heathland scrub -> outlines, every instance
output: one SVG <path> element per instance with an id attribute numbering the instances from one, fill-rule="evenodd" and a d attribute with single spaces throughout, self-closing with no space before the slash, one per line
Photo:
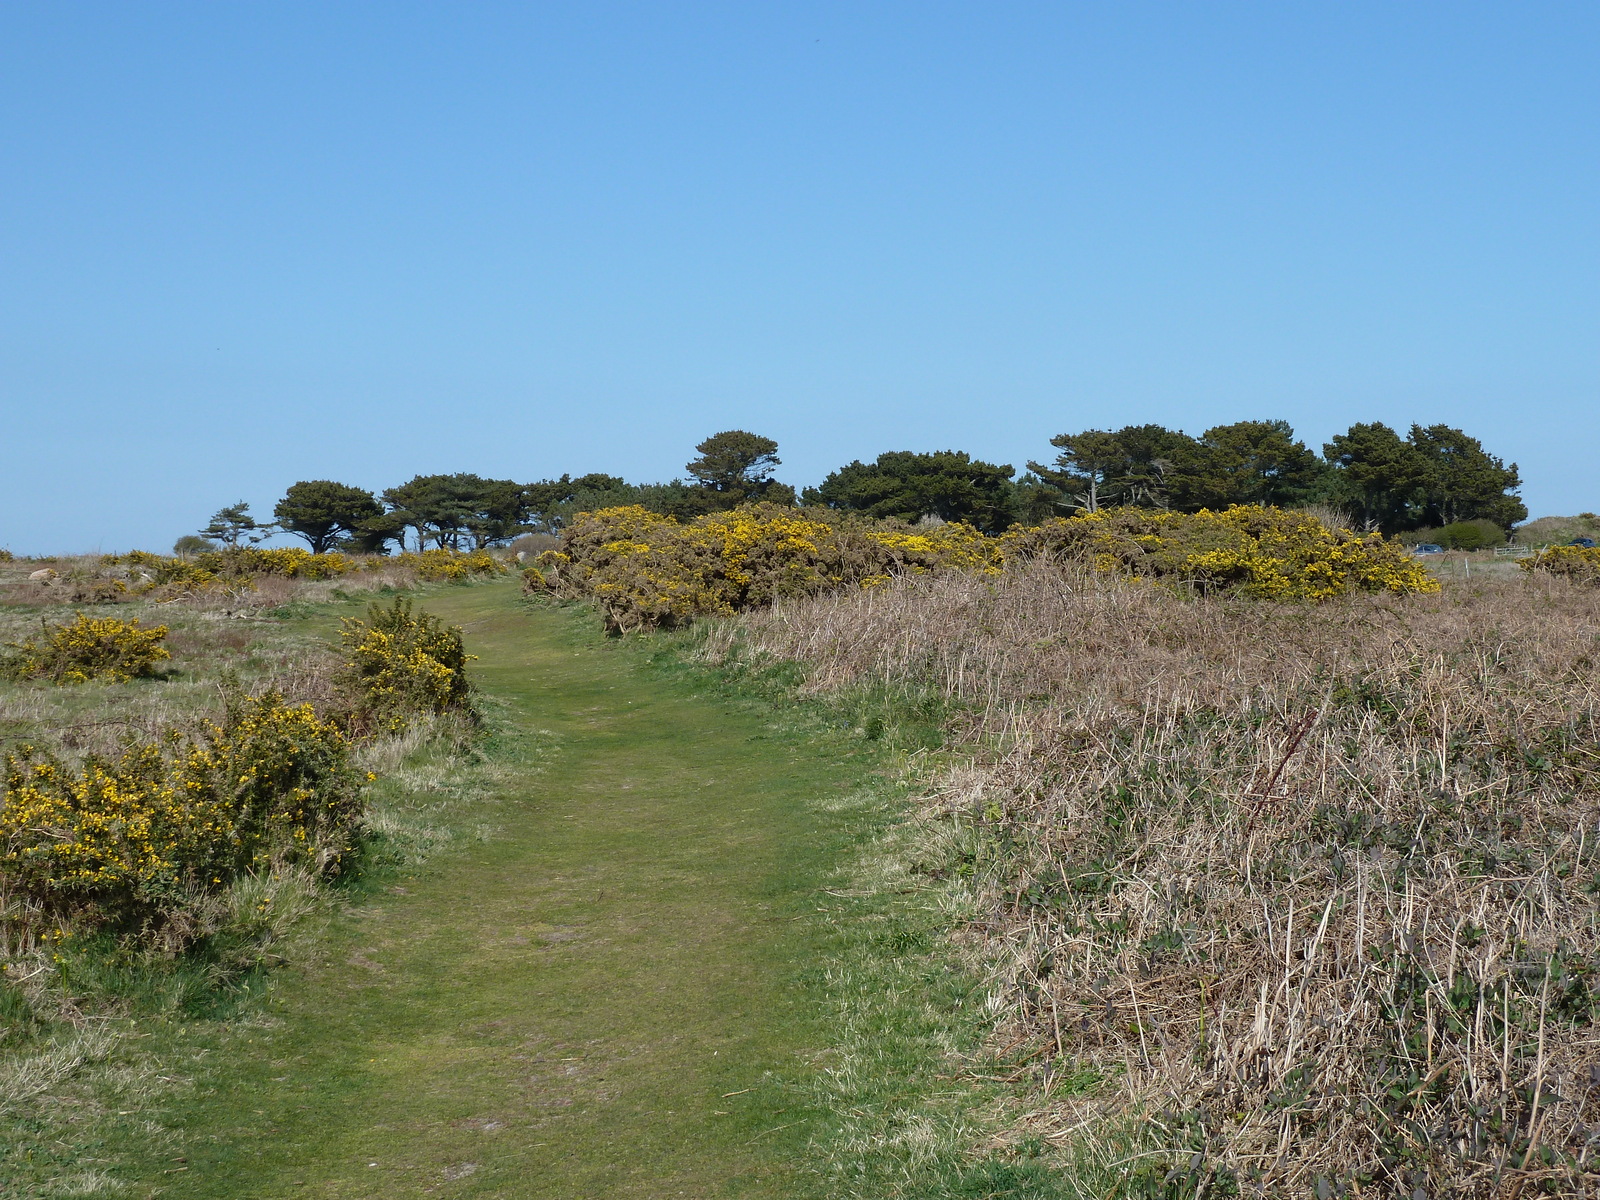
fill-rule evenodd
<path id="1" fill-rule="evenodd" d="M 899 752 L 885 746 L 884 719 L 850 720 L 761 698 L 749 679 L 730 689 L 656 642 L 602 638 L 592 612 L 530 605 L 508 581 L 428 592 L 421 604 L 465 630 L 491 732 L 476 761 L 418 759 L 395 773 L 414 797 L 411 817 L 376 820 L 402 832 L 437 790 L 443 847 L 422 865 L 374 869 L 266 986 L 220 1019 L 143 1022 L 141 1084 L 87 1123 L 71 1169 L 27 1176 L 19 1195 L 114 1194 L 173 1197 L 303 1196 L 704 1197 L 1053 1196 L 1052 1173 L 1023 1147 L 980 1158 L 972 1153 L 1006 1106 L 1005 1089 L 973 1082 L 961 1061 L 981 1040 L 983 988 L 943 947 L 955 894 L 907 869 Z"/>

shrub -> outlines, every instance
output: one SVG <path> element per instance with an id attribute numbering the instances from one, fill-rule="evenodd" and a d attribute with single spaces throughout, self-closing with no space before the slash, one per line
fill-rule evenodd
<path id="1" fill-rule="evenodd" d="M 1507 541 L 1505 530 L 1491 521 L 1479 519 L 1448 524 L 1436 530 L 1430 540 L 1446 549 L 1470 551 L 1503 544 Z"/>
<path id="2" fill-rule="evenodd" d="M 197 556 L 197 564 L 225 577 L 276 576 L 314 580 L 333 578 L 344 575 L 355 569 L 355 563 L 345 555 L 337 553 L 314 554 L 303 548 L 264 549 L 255 547 L 231 547 Z"/>
<path id="3" fill-rule="evenodd" d="M 1008 557 L 1040 557 L 1084 563 L 1100 570 L 1183 583 L 1202 593 L 1230 592 L 1254 598 L 1277 600 L 1322 600 L 1350 592 L 1426 593 L 1438 590 L 1438 582 L 1396 542 L 1330 528 L 1309 514 L 1259 506 L 1235 506 L 1221 513 L 1206 510 L 1193 514 L 1135 508 L 1108 509 L 1045 522 L 1042 526 L 1009 533 L 1002 539 Z"/>
<path id="4" fill-rule="evenodd" d="M 167 557 L 144 551 L 134 551 L 104 560 L 109 564 L 135 567 L 149 574 L 150 578 L 145 590 L 176 587 L 203 591 L 221 581 L 237 581 L 266 576 L 319 580 L 338 577 L 357 569 L 355 561 L 340 553 L 313 554 L 302 548 L 265 549 L 247 546 L 216 547 L 207 543 L 208 548 L 202 548 L 188 557 Z"/>
<path id="5" fill-rule="evenodd" d="M 1583 584 L 1600 584 L 1600 547 L 1558 546 L 1547 548 L 1528 558 L 1521 559 L 1517 564 L 1523 571 L 1544 573 L 1564 577 Z"/>
<path id="6" fill-rule="evenodd" d="M 352 728 L 364 730 L 383 725 L 396 731 L 404 726 L 407 717 L 415 714 L 472 713 L 466 666 L 474 657 L 465 653 L 460 628 L 445 626 L 437 617 L 422 611 L 413 611 L 409 598 L 396 597 L 390 606 L 370 605 L 367 619 L 345 618 L 341 635 L 348 657 L 339 682 L 350 697 L 349 722 Z"/>
<path id="7" fill-rule="evenodd" d="M 14 554 L 8 549 L 4 548 L 0 548 L 0 562 L 10 562 L 14 561 Z"/>
<path id="8" fill-rule="evenodd" d="M 217 543 L 198 535 L 190 534 L 179 537 L 173 545 L 173 554 L 179 556 L 191 555 L 203 552 L 214 551 L 219 548 Z"/>
<path id="9" fill-rule="evenodd" d="M 999 570 L 999 545 L 965 524 L 952 523 L 925 530 L 885 531 L 854 523 L 816 519 L 792 508 L 761 504 L 699 517 L 686 524 L 636 505 L 580 514 L 564 532 L 559 549 L 547 552 L 524 575 L 528 590 L 599 601 L 609 627 L 618 631 L 681 623 L 696 616 L 731 613 L 842 586 L 883 582 L 895 574 L 948 569 Z"/>
<path id="10" fill-rule="evenodd" d="M 27 746 L 5 756 L 5 788 L 0 810 L 0 873 L 6 888 L 47 920 L 145 933 L 167 926 L 242 873 L 305 863 L 324 873 L 336 873 L 354 843 L 360 816 L 358 777 L 349 762 L 349 744 L 336 726 L 317 717 L 309 704 L 287 705 L 278 694 L 231 699 L 222 724 L 207 722 L 188 732 L 173 731 L 157 742 L 129 746 L 116 761 L 91 759 L 78 769 Z"/>
<path id="11" fill-rule="evenodd" d="M 161 644 L 169 632 L 166 625 L 143 629 L 137 619 L 126 621 L 115 618 L 93 618 L 79 612 L 73 624 L 45 628 L 43 640 L 7 644 L 15 652 L 8 664 L 8 674 L 27 679 L 47 678 L 58 684 L 80 683 L 99 678 L 119 683 L 155 674 L 155 665 L 170 658 L 170 652 Z"/>
<path id="12" fill-rule="evenodd" d="M 460 582 L 475 576 L 490 576 L 499 574 L 508 569 L 490 553 L 481 550 L 464 553 L 439 548 L 417 552 L 406 552 L 386 561 L 390 564 L 415 570 L 420 579 L 433 582 Z"/>
<path id="13" fill-rule="evenodd" d="M 1312 514 L 1252 506 L 1190 515 L 1142 509 L 1105 510 L 989 538 L 964 523 L 892 530 L 814 518 L 802 511 L 758 504 L 684 523 L 635 505 L 579 515 L 565 531 L 559 549 L 541 554 L 538 565 L 524 573 L 528 590 L 599 601 L 608 626 L 617 631 L 680 623 L 696 616 L 726 614 L 848 585 L 875 586 L 897 576 L 948 570 L 997 574 L 1010 562 L 1042 557 L 1087 562 L 1103 570 L 1178 581 L 1204 591 L 1226 590 L 1258 598 L 1319 600 L 1351 591 L 1427 592 L 1438 588 L 1432 577 L 1396 544 L 1327 526 Z"/>

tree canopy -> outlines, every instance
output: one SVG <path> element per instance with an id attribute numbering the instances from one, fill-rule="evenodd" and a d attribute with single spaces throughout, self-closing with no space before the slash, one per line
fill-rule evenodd
<path id="1" fill-rule="evenodd" d="M 242 541 L 256 543 L 271 535 L 272 525 L 257 522 L 250 514 L 248 503 L 241 500 L 216 512 L 205 527 L 199 530 L 199 536 L 228 546 L 236 546 Z"/>
<path id="2" fill-rule="evenodd" d="M 930 453 L 903 451 L 882 453 L 870 464 L 855 461 L 829 475 L 819 487 L 805 491 L 805 502 L 864 514 L 876 518 L 894 518 L 911 521 L 930 515 L 948 521 L 966 521 L 987 532 L 999 532 L 1015 520 L 1012 483 L 1013 467 L 974 460 L 964 452 L 946 450 Z"/>
<path id="3" fill-rule="evenodd" d="M 510 480 L 489 480 L 468 472 L 445 475 L 416 476 L 406 483 L 383 491 L 383 501 L 389 505 L 391 517 L 416 531 L 420 547 L 432 542 L 435 546 L 461 550 L 465 543 L 476 549 L 506 541 L 528 530 L 529 500 L 525 487 Z"/>
<path id="4" fill-rule="evenodd" d="M 323 553 L 332 548 L 342 536 L 358 535 L 367 523 L 382 515 L 383 510 L 372 493 L 359 488 L 328 480 L 299 481 L 288 488 L 285 496 L 275 505 L 274 514 L 278 523 L 285 531 L 305 539 L 313 553 Z"/>
<path id="5" fill-rule="evenodd" d="M 742 503 L 762 501 L 785 504 L 795 503 L 794 489 L 772 479 L 772 472 L 781 462 L 777 454 L 778 442 L 740 429 L 716 433 L 696 446 L 698 457 L 690 461 L 685 468 L 701 490 L 708 511 L 733 508 Z"/>
<path id="6" fill-rule="evenodd" d="M 1504 530 L 1527 517 L 1518 467 L 1488 452 L 1478 439 L 1445 424 L 1412 425 L 1406 437 L 1380 422 L 1358 423 L 1327 441 L 1319 457 L 1283 420 L 1246 420 L 1211 427 L 1197 437 L 1152 423 L 1057 434 L 1049 440 L 1056 453 L 1052 463 L 1031 462 L 1020 480 L 1010 465 L 987 463 L 958 450 L 884 452 L 871 462 L 853 461 L 805 491 L 804 502 L 882 519 L 966 521 L 991 534 L 1016 523 L 1125 504 L 1190 512 L 1245 503 L 1289 507 L 1322 502 L 1347 511 L 1354 525 L 1390 534 L 1486 521 Z M 256 522 L 244 500 L 216 512 L 199 537 L 226 546 L 260 541 L 279 528 L 306 540 L 316 554 L 340 547 L 380 553 L 413 531 L 418 548 L 483 549 L 531 531 L 558 533 L 577 513 L 633 504 L 684 520 L 754 502 L 796 504 L 794 489 L 772 478 L 780 463 L 777 441 L 745 430 L 726 430 L 703 440 L 686 468 L 690 478 L 638 484 L 605 472 L 523 483 L 465 473 L 419 475 L 380 494 L 326 479 L 297 482 L 275 506 L 276 525 Z"/>

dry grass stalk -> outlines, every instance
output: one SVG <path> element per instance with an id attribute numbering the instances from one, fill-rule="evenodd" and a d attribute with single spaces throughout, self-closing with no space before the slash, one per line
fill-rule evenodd
<path id="1" fill-rule="evenodd" d="M 1497 580 L 1428 597 L 1361 596 L 1314 607 L 1184 599 L 1160 590 L 1038 563 L 997 578 L 929 575 L 873 591 L 825 596 L 747 615 L 709 633 L 708 654 L 760 652 L 809 664 L 809 688 L 916 683 L 963 703 L 957 734 L 975 756 L 929 794 L 929 810 L 969 830 L 970 866 L 990 916 L 977 932 L 999 959 L 997 1038 L 1029 1052 L 1040 1095 L 1029 1128 L 1047 1137 L 1144 1121 L 1139 1144 L 1156 1146 L 1120 1169 L 1147 1188 L 1297 1195 L 1369 1193 L 1472 1196 L 1594 1193 L 1600 1125 L 1600 873 L 1600 701 L 1595 661 L 1600 595 L 1559 581 Z"/>

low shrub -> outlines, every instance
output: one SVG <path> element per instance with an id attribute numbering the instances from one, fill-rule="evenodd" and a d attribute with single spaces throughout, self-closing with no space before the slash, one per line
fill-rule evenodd
<path id="1" fill-rule="evenodd" d="M 109 564 L 132 566 L 148 574 L 155 585 L 186 584 L 202 588 L 218 580 L 236 580 L 268 575 L 311 580 L 334 578 L 358 569 L 355 561 L 340 553 L 313 554 L 302 548 L 269 549 L 236 546 L 201 550 L 186 556 L 163 556 L 144 551 L 134 551 L 104 560 Z"/>
<path id="2" fill-rule="evenodd" d="M 1086 564 L 1100 570 L 1184 584 L 1201 593 L 1227 592 L 1258 599 L 1319 601 L 1352 592 L 1426 593 L 1439 590 L 1437 581 L 1396 542 L 1331 528 L 1311 514 L 1260 506 L 1236 506 L 1224 511 L 1189 514 L 1136 508 L 1109 509 L 1046 522 L 1040 526 L 1008 533 L 1002 539 L 1008 557 L 1042 558 Z"/>
<path id="3" fill-rule="evenodd" d="M 948 569 L 999 570 L 999 545 L 970 526 L 952 523 L 924 530 L 896 531 L 813 517 L 801 510 L 761 503 L 682 522 L 635 505 L 580 514 L 564 532 L 559 549 L 545 552 L 523 576 L 530 591 L 599 601 L 609 628 L 619 631 L 682 623 L 699 615 L 726 614 L 848 585 L 881 583 L 896 574 Z"/>
<path id="4" fill-rule="evenodd" d="M 621 631 L 683 622 L 696 616 L 734 613 L 790 597 L 813 595 L 842 586 L 877 586 L 896 576 L 942 571 L 1000 573 L 1009 563 L 1041 557 L 1086 562 L 1103 570 L 1181 582 L 1203 592 L 1224 590 L 1258 598 L 1320 600 L 1352 591 L 1428 592 L 1439 585 L 1395 543 L 1330 527 L 1311 514 L 1251 506 L 1191 515 L 1142 509 L 1115 509 L 1054 521 L 991 538 L 963 523 L 891 530 L 813 517 L 804 510 L 757 505 L 683 522 L 634 506 L 580 514 L 567 529 L 558 549 L 544 553 L 525 574 L 527 590 L 598 601 L 610 628 Z"/>
<path id="5" fill-rule="evenodd" d="M 465 653 L 460 628 L 444 625 L 440 619 L 423 611 L 414 611 L 408 598 L 396 597 L 390 606 L 370 605 L 367 619 L 344 618 L 341 636 L 348 656 L 338 682 L 349 698 L 348 723 L 352 729 L 365 732 L 377 728 L 399 731 L 411 715 L 456 712 L 471 714 L 471 691 L 465 667 L 474 657 Z"/>
<path id="6" fill-rule="evenodd" d="M 1518 565 L 1524 571 L 1541 573 L 1564 577 L 1583 584 L 1600 584 L 1600 547 L 1556 546 L 1547 548 L 1530 557 L 1519 560 Z"/>
<path id="7" fill-rule="evenodd" d="M 78 768 L 26 745 L 5 757 L 4 796 L 0 808 L 0 877 L 8 893 L 44 922 L 146 934 L 184 928 L 186 915 L 241 874 L 301 863 L 325 874 L 336 873 L 353 846 L 361 813 L 359 777 L 350 763 L 349 742 L 336 725 L 317 716 L 309 704 L 289 705 L 277 693 L 230 699 L 222 723 L 205 722 L 150 743 L 130 745 L 117 759 L 90 759 Z"/>
<path id="8" fill-rule="evenodd" d="M 462 553 L 440 548 L 415 552 L 407 552 L 381 561 L 386 565 L 408 568 L 416 572 L 419 579 L 431 582 L 461 582 L 476 576 L 494 576 L 502 573 L 507 569 L 502 562 L 486 551 L 481 550 Z"/>
<path id="9" fill-rule="evenodd" d="M 70 625 L 46 626 L 41 639 L 7 644 L 13 652 L 7 663 L 7 673 L 22 679 L 48 679 L 58 684 L 80 683 L 95 679 L 122 682 L 155 674 L 157 663 L 170 659 L 170 653 L 162 644 L 169 631 L 166 625 L 143 629 L 137 619 L 97 618 L 80 613 Z"/>
<path id="10" fill-rule="evenodd" d="M 208 569 L 225 578 L 273 576 L 311 580 L 320 580 L 339 577 L 356 569 L 356 562 L 341 553 L 314 554 L 305 549 L 296 547 L 273 549 L 253 547 L 232 547 L 197 555 L 195 561 L 198 566 Z"/>
<path id="11" fill-rule="evenodd" d="M 1506 531 L 1494 522 L 1482 519 L 1467 521 L 1458 521 L 1428 532 L 1429 536 L 1418 540 L 1435 543 L 1448 550 L 1471 551 L 1504 544 L 1507 540 Z"/>

